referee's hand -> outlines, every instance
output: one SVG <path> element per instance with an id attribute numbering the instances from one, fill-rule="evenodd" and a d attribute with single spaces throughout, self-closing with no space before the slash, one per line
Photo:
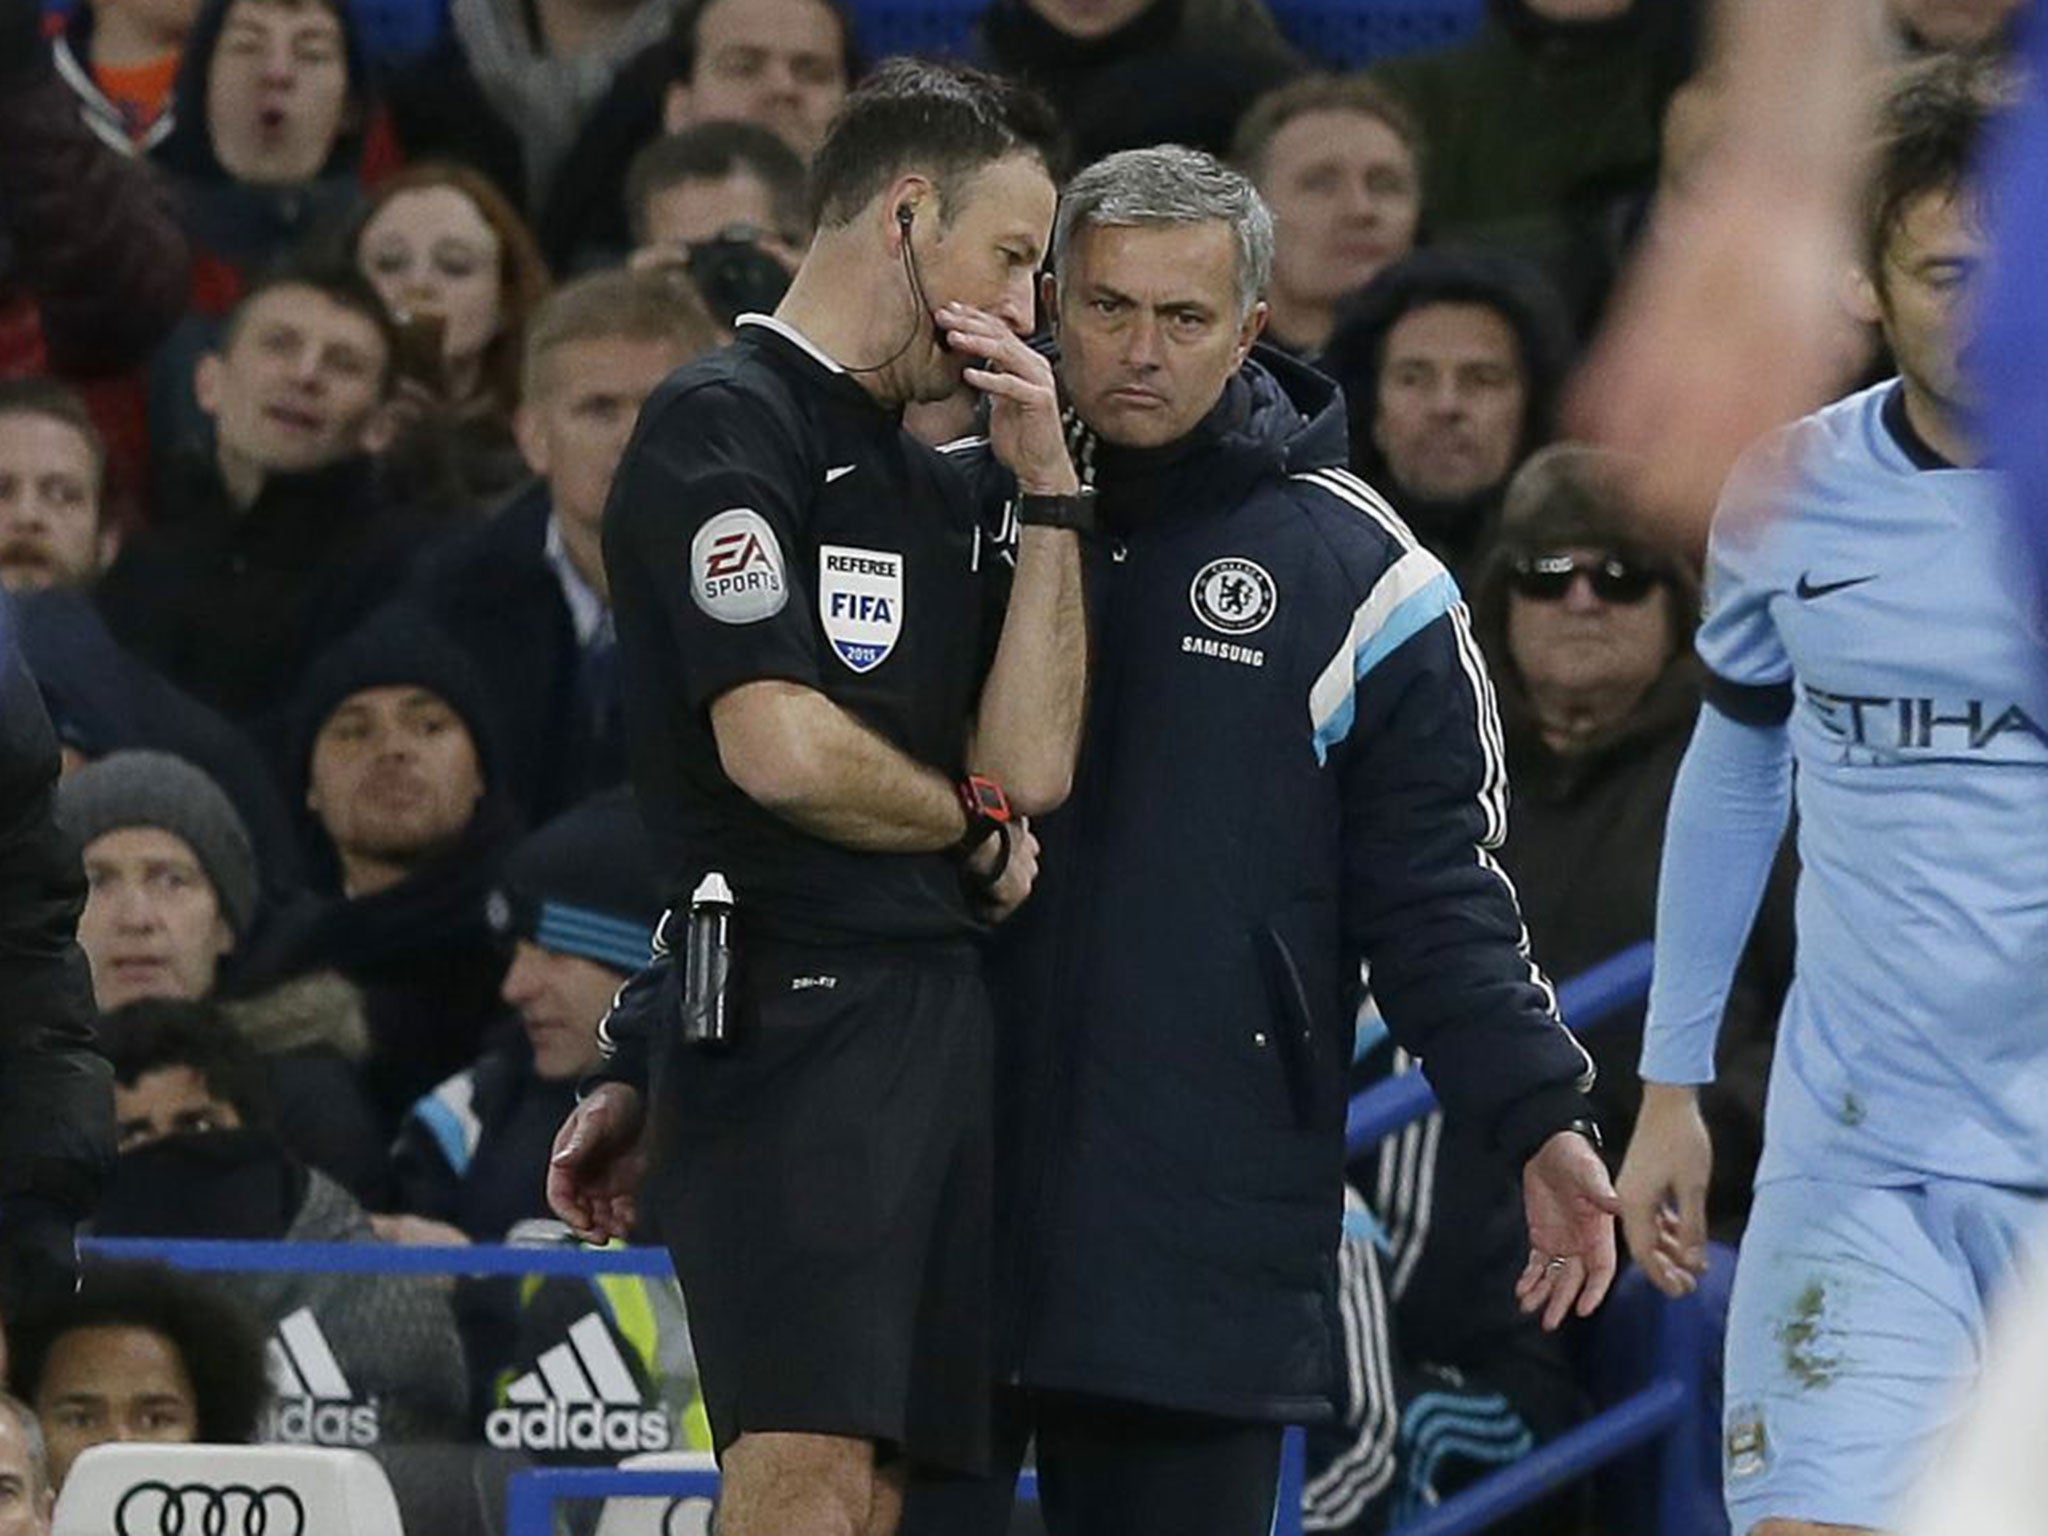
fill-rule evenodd
<path id="1" fill-rule="evenodd" d="M 963 381 L 991 398 L 989 440 L 996 457 L 1015 474 L 1021 491 L 1036 495 L 1071 495 L 1079 490 L 1079 480 L 1068 453 L 1052 367 L 1002 320 L 984 311 L 951 302 L 935 312 L 950 348 L 979 362 L 963 371 Z"/>
<path id="2" fill-rule="evenodd" d="M 1027 817 L 1020 816 L 1000 837 L 1009 847 L 1000 876 L 987 887 L 982 904 L 983 916 L 992 923 L 1004 922 L 1027 899 L 1035 886 L 1039 867 L 1040 846 Z M 969 861 L 969 868 L 982 875 L 993 865 L 997 840 L 992 838 Z"/>
<path id="3" fill-rule="evenodd" d="M 599 1244 L 627 1238 L 637 1219 L 637 1194 L 648 1164 L 643 1144 L 645 1113 L 641 1092 L 620 1082 L 605 1082 L 581 1100 L 563 1124 L 555 1140 L 546 1182 L 546 1195 L 551 1208 L 583 1241 Z"/>

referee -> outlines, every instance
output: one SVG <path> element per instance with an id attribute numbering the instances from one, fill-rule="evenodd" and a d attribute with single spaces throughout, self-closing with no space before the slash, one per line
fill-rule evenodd
<path id="1" fill-rule="evenodd" d="M 724 1482 L 723 1536 L 884 1536 L 896 1528 L 906 1464 L 975 1470 L 987 1456 L 991 1038 L 974 934 L 1029 895 L 1037 854 L 1025 817 L 1057 806 L 1071 782 L 1086 675 L 1077 529 L 1088 511 L 1065 446 L 1050 367 L 1023 343 L 1055 206 L 1049 113 L 1016 87 L 969 69 L 897 61 L 850 97 L 814 162 L 815 240 L 775 316 L 742 316 L 734 345 L 671 376 L 646 406 L 605 515 L 605 554 L 623 657 L 632 777 L 680 909 L 713 872 L 732 887 L 735 963 L 724 1044 L 683 1043 L 678 971 L 652 967 L 610 1020 L 611 1061 L 561 1131 L 549 1184 L 553 1207 L 586 1238 L 615 1239 L 634 1226 L 642 1170 L 650 1169 L 648 1207 L 683 1283 Z M 963 382 L 990 397 L 990 447 L 1019 483 L 1015 549 L 981 526 L 966 471 L 902 431 L 901 407 L 954 395 Z"/>

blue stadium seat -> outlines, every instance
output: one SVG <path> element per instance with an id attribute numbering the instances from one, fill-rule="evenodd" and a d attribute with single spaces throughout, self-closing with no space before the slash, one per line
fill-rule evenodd
<path id="1" fill-rule="evenodd" d="M 1267 0 L 1284 31 L 1307 54 L 1328 66 L 1357 67 L 1376 57 L 1444 46 L 1470 36 L 1483 16 L 1485 0 Z M 968 49 L 974 23 L 987 0 L 855 0 L 863 44 L 873 58 L 895 53 L 962 53 Z"/>
<path id="2" fill-rule="evenodd" d="M 969 49 L 974 23 L 986 5 L 986 0 L 854 0 L 862 48 L 871 60 L 895 54 L 965 54 Z"/>
<path id="3" fill-rule="evenodd" d="M 1462 41 L 1474 33 L 1484 16 L 1485 0 L 1267 0 L 1284 33 L 1304 52 L 1326 65 L 1355 69 L 1379 57 L 1443 47 Z"/>

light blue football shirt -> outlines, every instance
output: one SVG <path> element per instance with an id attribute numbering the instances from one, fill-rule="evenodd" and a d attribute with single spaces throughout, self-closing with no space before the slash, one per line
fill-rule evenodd
<path id="1" fill-rule="evenodd" d="M 1739 468 L 1725 493 L 1710 543 L 1706 616 L 1696 645 L 1710 671 L 1739 686 L 1791 685 L 1789 731 L 1799 826 L 1798 955 L 1771 1080 L 1762 1178 L 1796 1171 L 1863 1182 L 1907 1183 L 1933 1174 L 2048 1190 L 2048 659 L 2025 621 L 2031 569 L 1993 472 L 1949 467 L 1911 431 L 1896 382 L 1855 394 L 1780 433 Z"/>

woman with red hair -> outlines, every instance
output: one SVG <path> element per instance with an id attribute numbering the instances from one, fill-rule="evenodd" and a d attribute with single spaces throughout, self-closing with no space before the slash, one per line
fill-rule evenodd
<path id="1" fill-rule="evenodd" d="M 383 181 L 357 210 L 345 229 L 345 255 L 374 285 L 401 331 L 401 396 L 412 418 L 396 449 L 396 467 L 420 498 L 461 512 L 491 504 L 526 476 L 512 436 L 527 322 L 549 291 L 550 278 L 533 236 L 509 202 L 481 174 L 458 164 L 427 162 L 406 169 Z"/>

